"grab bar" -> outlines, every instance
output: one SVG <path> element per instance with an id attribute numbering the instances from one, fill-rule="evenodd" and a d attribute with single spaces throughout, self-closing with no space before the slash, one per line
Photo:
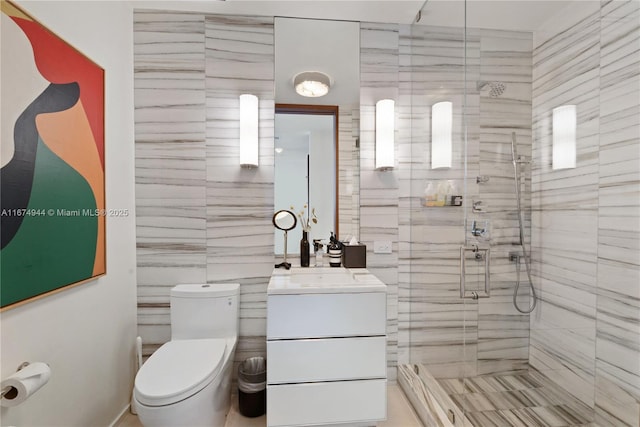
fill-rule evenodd
<path id="1" fill-rule="evenodd" d="M 469 298 L 473 299 L 486 298 L 490 298 L 490 248 L 481 248 L 474 244 L 470 247 L 462 246 L 460 248 L 460 298 Z M 465 254 L 472 251 L 475 255 L 475 260 L 479 261 L 484 259 L 484 265 L 485 269 L 484 273 L 484 293 L 480 293 L 476 290 L 472 291 L 468 291 L 466 288 L 465 278 L 466 274 L 466 258 Z"/>

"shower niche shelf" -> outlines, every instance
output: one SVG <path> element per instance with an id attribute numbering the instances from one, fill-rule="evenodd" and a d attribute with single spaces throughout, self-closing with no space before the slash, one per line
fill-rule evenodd
<path id="1" fill-rule="evenodd" d="M 447 179 L 440 179 L 436 180 L 430 180 L 425 183 L 424 195 L 421 199 L 422 206 L 429 207 L 441 207 L 462 206 L 463 196 L 459 194 L 460 183 L 455 180 Z"/>
<path id="2" fill-rule="evenodd" d="M 462 196 L 456 195 L 444 195 L 442 200 L 433 200 L 426 197 L 422 197 L 422 206 L 431 208 L 432 207 L 457 207 L 462 206 Z"/>

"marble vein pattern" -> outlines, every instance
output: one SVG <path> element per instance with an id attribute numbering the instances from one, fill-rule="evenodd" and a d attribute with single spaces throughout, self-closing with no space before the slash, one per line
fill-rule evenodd
<path id="1" fill-rule="evenodd" d="M 533 427 L 593 426 L 590 420 L 590 409 L 534 369 L 527 372 L 507 374 L 494 374 L 463 378 L 434 378 L 424 365 L 420 364 L 399 366 L 399 382 L 411 402 L 420 401 L 419 405 L 429 411 L 417 411 L 425 425 L 446 426 L 451 425 L 446 413 L 455 415 L 455 425 L 474 427 Z"/>
<path id="2" fill-rule="evenodd" d="M 533 271 L 540 298 L 536 311 L 531 315 L 530 362 L 532 366 L 582 401 L 587 407 L 592 408 L 594 404 L 597 273 L 598 176 L 599 102 L 598 89 L 600 85 L 599 54 L 600 39 L 599 11 L 597 7 L 590 11 L 557 24 L 536 35 L 533 59 L 533 108 L 534 144 L 532 188 L 532 237 Z M 553 170 L 550 156 L 552 143 L 552 110 L 560 105 L 577 105 L 577 167 L 573 169 Z"/>
<path id="3" fill-rule="evenodd" d="M 206 238 L 205 101 L 204 16 L 195 14 L 137 11 L 134 15 L 135 158 L 136 164 L 136 216 L 138 311 L 139 334 L 143 337 L 143 351 L 146 357 L 170 338 L 169 289 L 178 282 L 206 282 Z"/>
<path id="4" fill-rule="evenodd" d="M 241 327 L 236 360 L 265 352 L 266 306 L 266 288 L 273 265 L 273 231 L 271 223 L 273 212 L 273 23 L 271 18 L 261 18 L 137 10 L 134 15 L 136 131 L 136 177 L 139 334 L 143 337 L 145 355 L 149 355 L 159 346 L 170 339 L 169 289 L 177 283 L 208 283 L 237 282 L 241 283 L 240 323 Z M 241 169 L 238 162 L 239 96 L 243 92 L 259 96 L 260 167 L 256 169 Z"/>
<path id="5" fill-rule="evenodd" d="M 597 317 L 595 367 L 596 371 L 595 420 L 599 426 L 640 426 L 640 221 L 640 75 L 640 3 L 636 1 L 601 1 L 600 37 L 600 129 L 598 199 L 598 248 L 597 271 L 598 285 L 596 309 Z"/>
<path id="6" fill-rule="evenodd" d="M 530 363 L 544 375 L 557 383 L 595 412 L 591 420 L 600 426 L 638 426 L 640 421 L 640 248 L 638 244 L 640 233 L 640 119 L 640 52 L 639 3 L 634 1 L 601 1 L 580 9 L 581 13 L 564 15 L 535 37 L 533 114 L 534 122 L 533 228 L 534 268 L 537 283 L 542 288 L 540 305 L 531 321 Z M 552 170 L 550 160 L 551 138 L 551 109 L 566 104 L 577 105 L 577 160 L 575 169 Z"/>
<path id="7" fill-rule="evenodd" d="M 518 242 L 518 229 L 514 175 L 510 155 L 511 133 L 516 131 L 519 153 L 526 158 L 531 158 L 531 73 L 532 35 L 528 33 L 482 30 L 467 31 L 466 50 L 463 29 L 428 26 L 415 26 L 401 32 L 401 70 L 400 93 L 406 107 L 410 135 L 400 158 L 408 172 L 400 176 L 400 233 L 401 239 L 400 282 L 400 343 L 403 359 L 423 363 L 439 376 L 459 376 L 479 373 L 508 372 L 526 368 L 528 356 L 528 317 L 517 312 L 510 301 L 518 272 L 508 256 Z M 460 299 L 460 247 L 466 243 L 491 246 L 491 298 L 476 301 Z M 431 105 L 441 101 L 453 101 L 453 167 L 446 169 L 431 169 Z M 460 195 L 466 191 L 465 207 L 424 207 L 425 192 L 449 181 Z M 484 265 L 467 262 L 467 283 L 472 287 L 484 287 Z M 465 229 L 465 216 L 468 225 L 474 220 L 489 223 L 489 235 L 475 241 Z M 478 81 L 501 82 L 508 88 L 500 97 L 491 98 L 488 87 L 480 88 Z M 522 169 L 519 179 L 523 192 L 527 195 L 531 182 L 530 169 Z M 530 199 L 523 198 L 525 226 L 528 231 L 530 221 Z M 526 306 L 528 302 L 527 288 L 523 285 L 519 298 L 520 305 Z M 473 212 L 470 205 L 481 201 L 482 212 Z M 476 178 L 481 175 L 489 179 L 479 184 Z M 466 117 L 461 113 L 465 101 L 468 107 Z M 504 62 L 514 62 L 507 70 Z M 467 178 L 465 182 L 465 153 Z"/>
<path id="8" fill-rule="evenodd" d="M 273 266 L 273 228 L 271 221 L 274 209 L 274 99 L 273 95 L 274 65 L 274 27 L 272 18 L 207 15 L 205 24 L 206 92 L 207 96 L 206 115 L 206 163 L 207 177 L 206 198 L 207 220 L 207 282 L 241 282 L 240 335 L 236 360 L 256 355 L 264 355 L 266 351 L 266 289 Z M 259 97 L 259 167 L 251 169 L 239 168 L 239 95 L 243 93 L 249 93 Z"/>
<path id="9" fill-rule="evenodd" d="M 396 170 L 388 171 L 375 171 L 375 105 L 378 100 L 390 98 L 398 102 L 399 25 L 361 23 L 360 38 L 360 222 L 360 240 L 367 245 L 367 268 L 387 285 L 387 353 L 388 377 L 391 381 L 396 379 L 398 326 L 398 179 Z M 373 252 L 373 243 L 380 240 L 392 242 L 392 254 L 377 254 Z M 396 121 L 399 114 L 396 106 Z"/>

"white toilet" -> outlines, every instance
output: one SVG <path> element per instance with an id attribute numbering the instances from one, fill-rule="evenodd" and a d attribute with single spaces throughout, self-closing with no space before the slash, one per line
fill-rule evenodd
<path id="1" fill-rule="evenodd" d="M 194 426 L 223 427 L 230 405 L 232 368 L 237 339 L 239 306 L 239 284 L 203 284 L 199 285 L 179 285 L 171 289 L 171 341 L 164 344 L 144 363 L 136 376 L 133 401 L 140 421 L 146 427 Z"/>

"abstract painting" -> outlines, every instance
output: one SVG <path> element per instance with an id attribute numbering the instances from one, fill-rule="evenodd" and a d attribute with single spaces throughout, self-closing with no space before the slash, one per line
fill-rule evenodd
<path id="1" fill-rule="evenodd" d="M 104 70 L 9 1 L 1 0 L 1 59 L 0 219 L 0 306 L 6 308 L 106 274 L 105 239 L 104 88 Z"/>

